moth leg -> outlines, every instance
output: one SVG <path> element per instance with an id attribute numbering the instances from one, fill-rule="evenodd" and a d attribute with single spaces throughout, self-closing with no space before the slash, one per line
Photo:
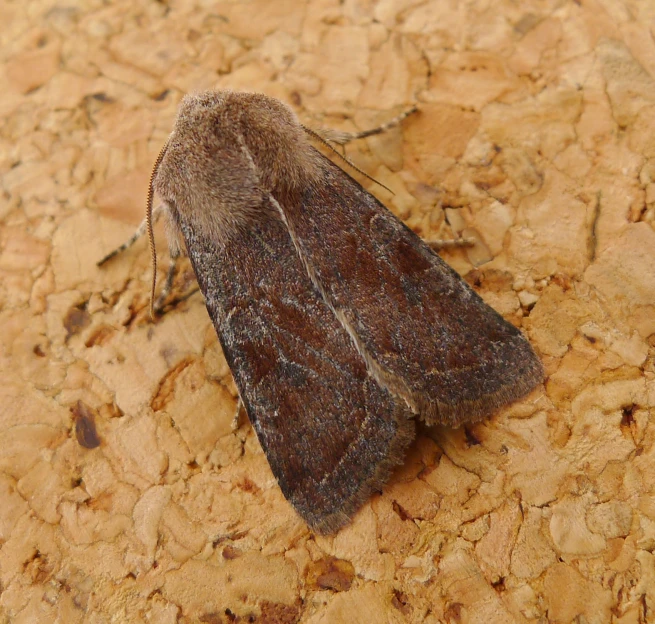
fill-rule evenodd
<path id="1" fill-rule="evenodd" d="M 170 262 L 164 284 L 156 300 L 153 308 L 156 313 L 161 312 L 164 306 L 165 301 L 171 292 L 180 256 L 180 248 L 176 245 L 171 245 L 169 250 L 170 258 Z"/>
<path id="2" fill-rule="evenodd" d="M 435 251 L 465 247 L 473 247 L 476 242 L 474 238 L 469 237 L 467 238 L 460 238 L 452 240 L 426 240 L 425 242 L 429 245 L 431 249 Z"/>
<path id="3" fill-rule="evenodd" d="M 100 260 L 97 262 L 97 266 L 102 266 L 111 259 L 130 248 L 140 238 L 146 233 L 147 225 L 147 221 L 144 219 L 130 238 L 124 243 L 112 251 Z M 153 210 L 152 215 L 153 223 L 156 223 L 165 210 L 166 206 L 164 203 L 160 203 Z"/>
<path id="4" fill-rule="evenodd" d="M 433 251 L 437 252 L 443 250 L 475 247 L 479 241 L 474 237 L 465 235 L 465 223 L 459 222 L 455 226 L 451 221 L 447 212 L 440 201 L 434 207 L 443 212 L 445 221 L 449 228 L 456 238 L 452 239 L 422 238 Z"/>
<path id="5" fill-rule="evenodd" d="M 237 399 L 237 405 L 233 419 L 231 425 L 231 430 L 235 431 L 239 428 L 243 421 L 242 416 L 245 411 L 245 408 L 240 396 Z"/>
<path id="6" fill-rule="evenodd" d="M 321 129 L 315 131 L 320 137 L 329 142 L 337 144 L 342 146 L 352 141 L 372 136 L 383 133 L 398 125 L 406 118 L 418 111 L 417 106 L 413 106 L 390 120 L 374 128 L 367 130 L 353 133 L 338 131 L 330 129 Z"/>
<path id="7" fill-rule="evenodd" d="M 198 286 L 191 287 L 187 292 L 174 298 L 170 301 L 166 302 L 172 291 L 175 278 L 178 269 L 181 256 L 186 255 L 185 244 L 180 230 L 173 218 L 168 204 L 164 203 L 165 226 L 170 262 L 167 272 L 164 284 L 159 295 L 156 299 L 153 309 L 156 313 L 164 313 L 165 308 L 173 308 L 179 303 L 184 301 L 200 290 Z"/>

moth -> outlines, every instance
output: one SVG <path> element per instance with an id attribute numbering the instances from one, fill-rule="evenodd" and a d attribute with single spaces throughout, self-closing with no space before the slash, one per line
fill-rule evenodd
<path id="1" fill-rule="evenodd" d="M 156 213 L 166 216 L 171 262 L 166 286 L 170 286 L 176 260 L 183 251 L 188 254 L 241 400 L 283 494 L 313 531 L 330 534 L 345 525 L 373 492 L 381 489 L 415 436 L 414 415 L 431 424 L 459 425 L 475 422 L 528 393 L 544 378 L 541 362 L 522 333 L 493 310 L 433 250 L 342 169 L 313 146 L 316 134 L 301 125 L 292 110 L 280 101 L 261 94 L 211 90 L 183 98 L 174 127 L 154 166 L 149 190 L 146 223 L 155 262 L 152 228 L 154 194 L 162 200 Z"/>

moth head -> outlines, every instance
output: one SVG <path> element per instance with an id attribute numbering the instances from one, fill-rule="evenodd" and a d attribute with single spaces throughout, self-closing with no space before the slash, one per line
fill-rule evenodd
<path id="1" fill-rule="evenodd" d="M 155 189 L 166 198 L 174 199 L 180 210 L 201 206 L 206 210 L 233 212 L 248 211 L 262 204 L 262 198 L 269 193 L 275 195 L 293 192 L 304 186 L 317 175 L 316 156 L 301 125 L 292 111 L 280 101 L 261 94 L 211 91 L 186 96 L 181 103 L 167 149 L 154 180 Z"/>
<path id="2" fill-rule="evenodd" d="M 147 221 L 154 265 L 156 259 L 152 239 L 151 213 L 155 192 L 167 205 L 174 220 L 186 220 L 200 234 L 222 243 L 226 242 L 235 228 L 246 227 L 254 220 L 270 217 L 270 196 L 280 199 L 299 193 L 320 176 L 317 154 L 309 142 L 305 131 L 290 108 L 278 100 L 261 94 L 224 91 L 209 91 L 185 96 L 181 102 L 173 129 L 153 168 L 148 195 Z"/>

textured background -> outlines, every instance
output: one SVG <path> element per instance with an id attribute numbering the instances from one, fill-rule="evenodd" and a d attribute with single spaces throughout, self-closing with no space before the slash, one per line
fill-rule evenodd
<path id="1" fill-rule="evenodd" d="M 505 1 L 316 0 L 59 2 L 32 0 L 0 3 L 2 80 L 0 139 L 0 592 L 0 620 L 15 622 L 326 622 L 536 622 L 635 623 L 655 620 L 655 4 L 651 0 Z M 364 183 L 416 231 L 426 237 L 474 236 L 476 247 L 443 254 L 492 305 L 526 332 L 548 368 L 548 381 L 524 400 L 468 431 L 424 428 L 388 487 L 335 537 L 313 537 L 282 497 L 248 422 L 231 429 L 236 393 L 199 294 L 186 299 L 154 325 L 148 321 L 149 255 L 143 241 L 101 271 L 94 262 L 129 236 L 142 217 L 148 176 L 183 92 L 218 86 L 267 92 L 291 104 L 306 124 L 352 130 L 383 122 L 415 102 L 422 111 L 388 134 L 347 149 L 353 161 L 396 193 Z M 93 419 L 101 445 L 85 449 L 80 431 Z M 158 230 L 159 252 L 165 266 L 165 244 Z"/>

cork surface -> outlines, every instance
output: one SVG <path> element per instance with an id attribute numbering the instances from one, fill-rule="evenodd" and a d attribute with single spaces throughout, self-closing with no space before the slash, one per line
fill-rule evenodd
<path id="1" fill-rule="evenodd" d="M 0 622 L 31 622 L 489 623 L 570 622 L 633 624 L 655 621 L 655 7 L 650 0 L 456 2 L 289 0 L 60 3 L 36 0 L 1 5 L 3 82 L 0 133 Z M 148 320 L 149 254 L 143 241 L 101 270 L 94 263 L 130 236 L 143 215 L 148 176 L 184 92 L 214 87 L 262 91 L 290 103 L 306 125 L 351 130 L 376 126 L 417 102 L 421 111 L 397 129 L 348 148 L 348 156 L 393 192 L 363 182 L 416 232 L 428 238 L 474 237 L 475 247 L 443 253 L 491 305 L 524 330 L 547 367 L 548 381 L 524 400 L 467 431 L 423 427 L 403 466 L 346 528 L 333 537 L 313 537 L 282 497 L 248 421 L 233 423 L 237 395 L 199 294 L 184 299 L 154 324 Z M 193 284 L 188 268 L 176 284 L 180 294 Z M 163 272 L 166 265 L 163 231 L 157 231 Z"/>

